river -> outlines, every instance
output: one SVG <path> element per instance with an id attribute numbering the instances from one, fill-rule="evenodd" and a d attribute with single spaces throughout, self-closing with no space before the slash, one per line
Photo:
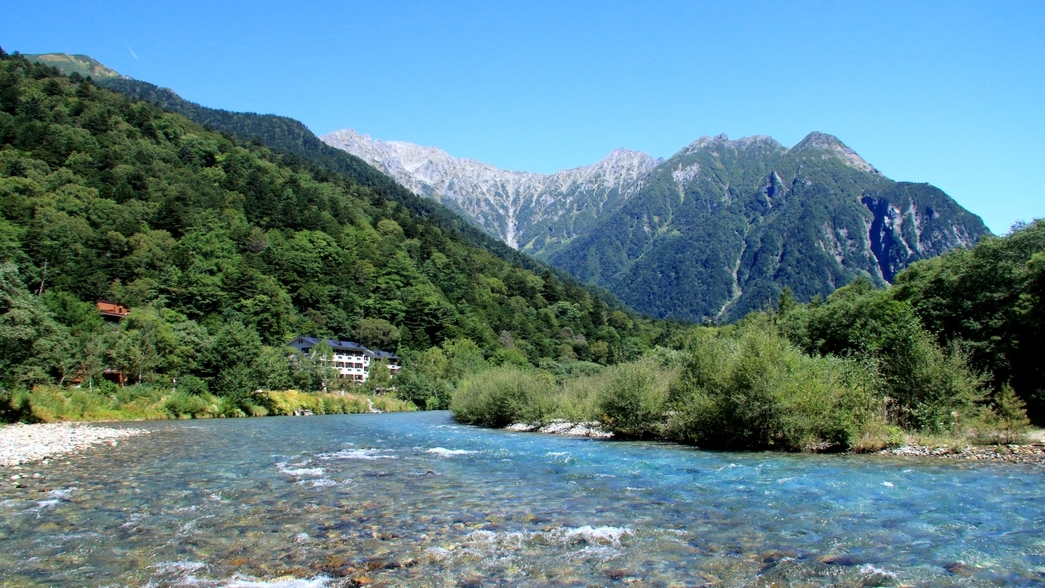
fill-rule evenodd
<path id="1" fill-rule="evenodd" d="M 853 585 L 1045 585 L 1045 470 L 1040 466 L 883 457 L 714 452 L 662 443 L 602 441 L 474 428 L 454 423 L 447 412 L 133 423 L 151 434 L 24 469 L 25 487 L 0 489 L 0 584 L 19 586 L 301 586 L 548 586 Z"/>

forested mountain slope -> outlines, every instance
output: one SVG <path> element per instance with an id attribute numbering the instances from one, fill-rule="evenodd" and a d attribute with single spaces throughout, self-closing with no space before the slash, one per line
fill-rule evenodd
<path id="1" fill-rule="evenodd" d="M 815 132 L 789 150 L 767 136 L 730 141 L 725 137 L 704 137 L 661 163 L 647 155 L 619 150 L 598 164 L 548 175 L 508 172 L 471 160 L 454 158 L 439 150 L 396 141 L 380 141 L 346 129 L 322 136 L 324 141 L 359 156 L 419 194 L 434 198 L 466 213 L 490 233 L 567 271 L 583 281 L 606 287 L 633 308 L 653 316 L 695 320 L 734 320 L 773 301 L 785 285 L 802 301 L 825 295 L 863 274 L 881 286 L 910 263 L 975 243 L 987 230 L 981 221 L 933 186 L 890 181 L 834 137 Z"/>
<path id="2" fill-rule="evenodd" d="M 575 358 L 611 362 L 649 346 L 649 332 L 622 312 L 615 312 L 581 286 L 505 262 L 454 233 L 342 175 L 307 167 L 300 157 L 280 155 L 260 145 L 243 143 L 144 101 L 135 101 L 74 75 L 65 78 L 52 67 L 0 53 L 0 380 L 8 382 L 58 382 L 74 374 L 101 368 L 97 353 L 142 380 L 164 381 L 192 374 L 219 391 L 292 385 L 291 366 L 280 347 L 297 334 L 354 338 L 395 352 L 423 351 L 438 345 L 474 346 L 492 361 L 537 362 L 542 358 Z M 103 329 L 92 303 L 105 297 L 133 308 L 116 331 Z"/>
<path id="3" fill-rule="evenodd" d="M 644 180 L 644 186 L 617 211 L 549 257 L 551 262 L 581 279 L 607 287 L 635 309 L 659 317 L 732 320 L 772 303 L 785 285 L 802 301 L 828 294 L 862 274 L 882 285 L 911 263 L 973 244 L 989 232 L 982 222 L 933 185 L 890 181 L 834 137 L 814 132 L 789 150 L 767 136 L 730 140 L 723 136 L 698 140 L 653 170 Z"/>
<path id="4" fill-rule="evenodd" d="M 470 216 L 453 207 L 453 211 L 436 201 L 418 196 L 360 158 L 324 143 L 301 122 L 284 116 L 237 112 L 210 108 L 185 100 L 171 90 L 146 82 L 125 77 L 107 78 L 98 81 L 99 85 L 118 91 L 135 100 L 145 100 L 214 130 L 235 135 L 246 141 L 255 140 L 278 152 L 293 154 L 328 171 L 343 175 L 360 185 L 371 189 L 392 201 L 399 203 L 416 215 L 428 219 L 444 230 L 460 234 L 470 244 L 480 247 L 507 261 L 534 271 L 545 271 L 547 267 L 516 251 L 475 226 Z M 562 273 L 557 276 L 563 279 L 568 274 Z"/>

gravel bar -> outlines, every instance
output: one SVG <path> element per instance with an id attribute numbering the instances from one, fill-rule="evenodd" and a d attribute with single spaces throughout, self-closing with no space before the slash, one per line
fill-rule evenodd
<path id="1" fill-rule="evenodd" d="M 15 466 L 45 459 L 57 455 L 74 453 L 96 444 L 105 443 L 115 446 L 122 439 L 147 433 L 145 430 L 129 428 L 115 428 L 77 423 L 52 423 L 50 424 L 14 424 L 0 427 L 0 466 Z"/>
<path id="2" fill-rule="evenodd" d="M 931 457 L 949 459 L 959 459 L 1016 463 L 1030 463 L 1045 464 L 1045 446 L 1038 444 L 1021 445 L 1017 444 L 973 446 L 960 449 L 944 447 L 935 448 L 926 446 L 905 446 L 883 450 L 878 453 L 885 455 L 920 457 Z"/>

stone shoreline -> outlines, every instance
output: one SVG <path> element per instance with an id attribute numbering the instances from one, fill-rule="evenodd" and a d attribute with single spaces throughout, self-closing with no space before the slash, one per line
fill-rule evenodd
<path id="1" fill-rule="evenodd" d="M 570 436 L 608 439 L 614 436 L 612 432 L 604 430 L 599 422 L 573 422 L 562 420 L 556 420 L 546 425 L 542 426 L 538 424 L 516 423 L 507 426 L 504 430 L 515 432 L 535 432 Z"/>
<path id="2" fill-rule="evenodd" d="M 104 443 L 114 446 L 122 439 L 148 433 L 144 430 L 129 428 L 116 428 L 90 425 L 82 423 L 51 423 L 47 424 L 14 424 L 0 427 L 0 467 L 17 466 L 47 459 L 56 456 L 75 453 L 94 445 Z"/>
<path id="3" fill-rule="evenodd" d="M 1045 446 L 1038 444 L 1009 444 L 1005 445 L 969 446 L 961 449 L 947 447 L 907 446 L 882 450 L 876 453 L 882 455 L 889 455 L 915 457 L 924 457 L 1017 463 L 1030 463 L 1045 464 Z"/>
<path id="4" fill-rule="evenodd" d="M 1045 465 L 1045 444 L 1037 441 L 1027 444 L 1008 444 L 973 446 L 962 448 L 919 446 L 909 445 L 877 451 L 857 452 L 848 452 L 852 455 L 885 455 L 907 457 L 921 457 L 1016 463 L 1035 463 Z M 613 433 L 602 428 L 599 422 L 573 422 L 562 420 L 556 420 L 546 425 L 523 423 L 514 423 L 503 429 L 515 432 L 530 432 L 602 439 L 610 439 L 614 437 Z"/>

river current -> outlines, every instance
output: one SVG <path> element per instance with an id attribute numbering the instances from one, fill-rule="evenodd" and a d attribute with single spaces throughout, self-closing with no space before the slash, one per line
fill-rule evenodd
<path id="1" fill-rule="evenodd" d="M 134 423 L 152 433 L 42 465 L 24 467 L 25 488 L 0 488 L 0 584 L 18 586 L 332 586 L 339 585 L 438 586 L 692 586 L 1045 585 L 1045 471 L 1042 467 L 909 458 L 711 452 L 663 443 L 602 441 L 474 428 L 454 423 L 447 412 Z"/>

